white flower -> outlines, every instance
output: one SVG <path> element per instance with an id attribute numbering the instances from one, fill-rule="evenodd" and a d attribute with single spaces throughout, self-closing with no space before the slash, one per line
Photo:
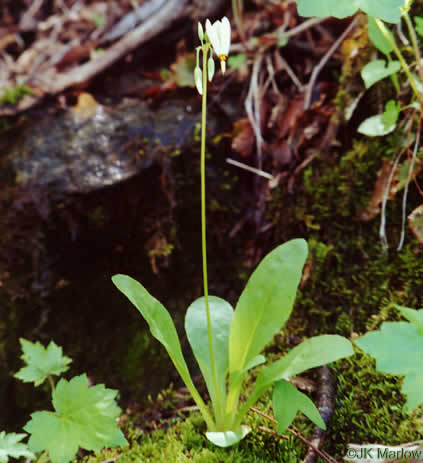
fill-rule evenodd
<path id="1" fill-rule="evenodd" d="M 213 48 L 220 61 L 221 65 L 222 72 L 224 73 L 226 68 L 226 60 L 229 53 L 230 44 L 231 40 L 231 29 L 229 21 L 226 15 L 221 21 L 217 21 L 212 25 L 209 19 L 207 19 L 206 24 L 206 32 Z"/>

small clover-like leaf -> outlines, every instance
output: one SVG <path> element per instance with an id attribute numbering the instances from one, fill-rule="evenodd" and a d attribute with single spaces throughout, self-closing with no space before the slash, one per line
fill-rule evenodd
<path id="1" fill-rule="evenodd" d="M 117 426 L 116 419 L 120 413 L 120 409 L 115 402 L 117 391 L 106 389 L 104 385 L 89 386 L 86 374 L 75 377 L 69 381 L 61 379 L 53 393 L 53 402 L 55 413 L 46 411 L 36 412 L 31 415 L 31 420 L 25 425 L 24 430 L 31 434 L 28 444 L 30 449 L 35 452 L 48 450 L 52 463 L 67 463 L 73 459 L 79 447 L 89 450 L 98 451 L 105 447 L 125 446 L 129 444 Z"/>
<path id="2" fill-rule="evenodd" d="M 389 100 L 386 104 L 384 113 L 382 115 L 382 121 L 386 129 L 393 125 L 395 126 L 398 119 L 399 114 L 401 110 L 401 104 L 398 102 L 393 101 L 395 100 Z"/>
<path id="3" fill-rule="evenodd" d="M 416 24 L 415 31 L 421 36 L 423 36 L 423 19 L 422 17 L 414 16 L 414 20 Z"/>
<path id="4" fill-rule="evenodd" d="M 28 435 L 21 433 L 20 434 L 12 433 L 7 434 L 3 430 L 0 434 L 0 463 L 7 463 L 9 457 L 16 458 L 24 457 L 29 458 L 34 458 L 34 454 L 30 452 L 26 444 L 19 442 Z"/>
<path id="5" fill-rule="evenodd" d="M 20 341 L 23 353 L 21 357 L 22 359 L 27 365 L 17 372 L 14 376 L 19 379 L 25 382 L 34 382 L 35 386 L 42 384 L 49 375 L 59 375 L 68 370 L 68 366 L 72 361 L 70 358 L 63 355 L 62 348 L 57 346 L 52 340 L 46 349 L 40 342 L 33 343 L 21 338 Z"/>
<path id="6" fill-rule="evenodd" d="M 357 130 L 360 133 L 371 137 L 374 136 L 383 136 L 389 134 L 395 130 L 396 124 L 393 124 L 387 127 L 386 128 L 385 124 L 383 120 L 383 115 L 379 114 L 380 115 L 375 115 L 368 118 L 361 123 Z"/>
<path id="7" fill-rule="evenodd" d="M 374 60 L 365 65 L 361 71 L 361 75 L 365 83 L 367 89 L 371 87 L 375 83 L 399 71 L 401 67 L 400 61 L 392 61 L 386 65 L 386 62 L 383 60 Z"/>

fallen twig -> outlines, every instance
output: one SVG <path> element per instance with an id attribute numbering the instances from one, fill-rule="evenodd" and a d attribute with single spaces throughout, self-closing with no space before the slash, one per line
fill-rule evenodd
<path id="1" fill-rule="evenodd" d="M 315 84 L 317 78 L 319 74 L 329 59 L 337 49 L 340 46 L 347 36 L 356 25 L 358 21 L 358 16 L 356 16 L 345 30 L 341 35 L 326 53 L 317 65 L 315 66 L 308 84 L 307 85 L 304 102 L 304 109 L 306 110 L 310 108 L 313 88 Z"/>

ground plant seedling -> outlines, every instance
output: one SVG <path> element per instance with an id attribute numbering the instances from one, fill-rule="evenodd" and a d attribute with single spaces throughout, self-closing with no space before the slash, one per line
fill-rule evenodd
<path id="1" fill-rule="evenodd" d="M 207 80 L 211 81 L 215 70 L 213 50 L 220 61 L 221 69 L 224 73 L 230 45 L 230 24 L 226 17 L 212 24 L 207 19 L 205 31 L 199 23 L 198 34 L 201 44 L 197 49 L 197 63 L 194 73 L 195 84 L 202 99 L 201 170 L 201 208 L 204 297 L 196 300 L 188 308 L 185 319 L 185 328 L 190 345 L 203 375 L 211 399 L 211 412 L 201 396 L 192 380 L 182 352 L 177 332 L 171 317 L 165 307 L 146 290 L 143 285 L 126 275 L 115 275 L 112 280 L 117 287 L 135 306 L 147 322 L 154 337 L 162 343 L 200 410 L 207 425 L 207 438 L 217 446 L 226 447 L 237 443 L 251 430 L 242 423 L 246 414 L 259 398 L 273 386 L 273 407 L 278 423 L 278 431 L 283 432 L 290 424 L 299 410 L 320 427 L 325 428 L 325 424 L 313 402 L 288 382 L 290 378 L 306 370 L 352 355 L 353 350 L 350 342 L 339 335 L 324 335 L 309 339 L 291 350 L 286 356 L 263 368 L 257 377 L 253 391 L 244 403 L 239 403 L 244 381 L 254 368 L 265 363 L 266 359 L 261 353 L 264 348 L 284 325 L 290 316 L 308 252 L 307 242 L 302 239 L 295 239 L 277 247 L 263 259 L 251 276 L 237 303 L 235 312 L 227 301 L 208 294 L 206 241 L 205 180 L 205 139 L 207 96 Z"/>
<path id="2" fill-rule="evenodd" d="M 22 457 L 35 458 L 34 453 L 47 451 L 52 463 L 67 463 L 75 457 L 79 448 L 96 451 L 109 447 L 125 446 L 129 444 L 117 425 L 116 419 L 121 411 L 115 402 L 117 391 L 108 389 L 102 384 L 90 386 L 87 375 L 83 374 L 68 380 L 61 378 L 56 386 L 52 377 L 61 375 L 68 370 L 71 359 L 63 355 L 62 349 L 52 341 L 46 348 L 41 343 L 20 339 L 23 354 L 21 359 L 27 364 L 14 375 L 20 380 L 33 383 L 36 388 L 48 380 L 52 390 L 52 404 L 55 411 L 38 411 L 31 414 L 31 418 L 23 428 L 30 436 L 27 445 L 21 442 L 28 434 L 22 434 L 0 432 L 0 462 L 7 462 L 9 457 L 16 458 Z"/>
<path id="3" fill-rule="evenodd" d="M 376 366 L 379 371 L 390 374 L 404 376 L 402 387 L 403 394 L 408 398 L 405 405 L 406 411 L 410 412 L 423 403 L 423 373 L 421 360 L 423 356 L 423 311 L 395 305 L 408 322 L 403 321 L 397 322 L 384 322 L 379 330 L 368 333 L 355 341 L 356 345 L 376 359 Z"/>

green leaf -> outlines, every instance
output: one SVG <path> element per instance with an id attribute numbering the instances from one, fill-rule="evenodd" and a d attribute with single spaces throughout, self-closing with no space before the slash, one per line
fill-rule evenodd
<path id="1" fill-rule="evenodd" d="M 422 337 L 423 337 L 423 309 L 419 310 L 415 310 L 410 308 L 405 307 L 395 304 L 395 306 L 409 322 L 413 323 L 419 332 Z"/>
<path id="2" fill-rule="evenodd" d="M 228 447 L 233 445 L 237 443 L 243 439 L 251 430 L 248 426 L 243 425 L 240 430 L 236 431 L 214 432 L 207 432 L 206 435 L 207 439 L 211 441 L 215 445 L 221 447 Z"/>
<path id="3" fill-rule="evenodd" d="M 377 24 L 375 20 L 372 16 L 368 16 L 368 29 L 369 37 L 373 44 L 378 50 L 387 55 L 393 51 L 393 47 L 390 42 L 381 31 Z M 393 42 L 396 42 L 392 34 L 389 29 L 386 29 Z"/>
<path id="4" fill-rule="evenodd" d="M 389 128 L 393 125 L 395 126 L 399 116 L 399 114 L 401 110 L 401 104 L 400 102 L 396 102 L 393 100 L 389 100 L 386 105 L 384 113 L 382 115 L 382 123 L 384 124 L 385 128 Z"/>
<path id="5" fill-rule="evenodd" d="M 307 243 L 302 239 L 294 239 L 278 247 L 267 255 L 261 262 L 250 278 L 237 304 L 232 323 L 230 335 L 230 354 L 229 369 L 230 373 L 236 376 L 241 371 L 253 360 L 280 329 L 290 316 L 293 306 L 297 289 L 301 279 L 302 271 L 307 255 Z"/>
<path id="6" fill-rule="evenodd" d="M 203 297 L 198 299 L 191 304 L 187 311 L 185 319 L 185 328 L 189 342 L 199 365 L 207 386 L 212 402 L 216 418 L 220 414 L 223 421 L 224 407 L 226 399 L 226 376 L 228 368 L 229 354 L 229 336 L 231 324 L 233 316 L 233 309 L 231 305 L 223 299 L 209 295 L 209 303 L 211 327 L 211 333 L 215 370 L 218 382 L 219 396 L 220 403 L 217 401 L 215 385 L 213 380 L 208 339 L 208 331 L 205 300 Z"/>
<path id="7" fill-rule="evenodd" d="M 354 352 L 351 343 L 346 339 L 338 335 L 321 335 L 307 340 L 302 343 L 291 350 L 288 354 L 267 367 L 261 372 L 257 378 L 253 392 L 241 409 L 239 413 L 241 417 L 275 381 L 292 377 L 306 370 L 313 368 L 353 355 Z"/>
<path id="8" fill-rule="evenodd" d="M 87 375 L 83 374 L 68 381 L 61 379 L 52 394 L 55 413 L 45 411 L 33 413 L 29 422 L 25 425 L 24 430 L 31 434 L 28 444 L 30 449 L 35 452 L 48 450 L 52 463 L 67 463 L 74 458 L 79 447 L 89 450 L 98 451 L 105 447 L 126 446 L 128 444 L 122 433 L 117 426 L 116 419 L 120 413 L 120 409 L 115 402 L 117 391 L 106 389 L 104 385 L 89 386 Z"/>
<path id="9" fill-rule="evenodd" d="M 201 397 L 193 384 L 188 368 L 184 359 L 176 329 L 171 317 L 165 307 L 146 290 L 140 283 L 128 276 L 119 274 L 112 277 L 112 281 L 121 292 L 130 300 L 147 322 L 153 336 L 164 346 L 176 368 L 199 408 L 210 430 L 214 430 L 215 425 Z"/>
<path id="10" fill-rule="evenodd" d="M 422 17 L 414 16 L 414 20 L 416 24 L 415 30 L 419 35 L 423 37 L 423 19 Z"/>
<path id="11" fill-rule="evenodd" d="M 352 16 L 359 8 L 357 0 L 352 0 L 348 1 L 342 0 L 297 0 L 298 12 L 300 15 L 305 17 L 314 16 L 325 18 L 326 17 L 333 16 L 338 18 L 342 18 Z"/>
<path id="12" fill-rule="evenodd" d="M 406 322 L 385 322 L 379 331 L 370 332 L 355 341 L 356 345 L 376 359 L 376 366 L 379 371 L 395 375 L 401 375 L 405 376 L 402 388 L 402 392 L 407 396 L 406 408 L 411 410 L 423 403 L 423 337 L 415 324 Z M 419 312 L 418 318 L 420 322 L 421 316 Z"/>
<path id="13" fill-rule="evenodd" d="M 318 0 L 297 0 L 299 14 L 306 17 L 311 16 L 325 17 L 332 16 L 339 18 L 351 16 L 360 8 L 367 14 L 374 17 L 379 18 L 387 22 L 396 23 L 400 20 L 401 14 L 401 7 L 404 6 L 404 0 Z"/>
<path id="14" fill-rule="evenodd" d="M 295 386 L 284 380 L 279 380 L 275 385 L 272 398 L 273 408 L 275 417 L 278 422 L 277 429 L 278 433 L 282 434 L 293 421 L 298 411 L 300 411 L 310 419 L 316 425 L 325 430 L 326 426 L 317 408 L 309 397 L 297 390 Z"/>
<path id="15" fill-rule="evenodd" d="M 34 382 L 35 387 L 41 385 L 49 375 L 59 375 L 68 370 L 68 366 L 72 361 L 69 357 L 63 356 L 62 348 L 57 346 L 52 340 L 46 348 L 38 342 L 34 343 L 21 338 L 20 343 L 23 351 L 22 360 L 28 364 L 20 370 L 13 376 L 25 382 Z"/>
<path id="16" fill-rule="evenodd" d="M 392 125 L 386 128 L 383 119 L 383 115 L 375 115 L 368 118 L 362 122 L 358 128 L 358 132 L 371 137 L 376 136 L 381 136 L 389 134 L 395 130 L 396 124 L 392 124 Z"/>
<path id="17" fill-rule="evenodd" d="M 245 54 L 241 53 L 239 54 L 232 55 L 228 57 L 228 64 L 231 68 L 236 69 L 238 69 L 242 67 L 246 62 L 247 58 Z"/>
<path id="18" fill-rule="evenodd" d="M 3 430 L 0 434 L 0 463 L 7 463 L 9 457 L 16 458 L 25 457 L 31 459 L 35 458 L 34 454 L 28 450 L 27 444 L 21 443 L 19 442 L 27 436 L 27 434 L 21 433 L 20 434 L 12 433 L 7 434 Z"/>
<path id="19" fill-rule="evenodd" d="M 392 61 L 388 63 L 388 64 L 383 60 L 374 60 L 365 65 L 361 71 L 361 75 L 365 83 L 367 89 L 371 87 L 375 83 L 399 71 L 401 67 L 400 61 Z M 385 67 L 386 64 L 388 65 Z"/>

